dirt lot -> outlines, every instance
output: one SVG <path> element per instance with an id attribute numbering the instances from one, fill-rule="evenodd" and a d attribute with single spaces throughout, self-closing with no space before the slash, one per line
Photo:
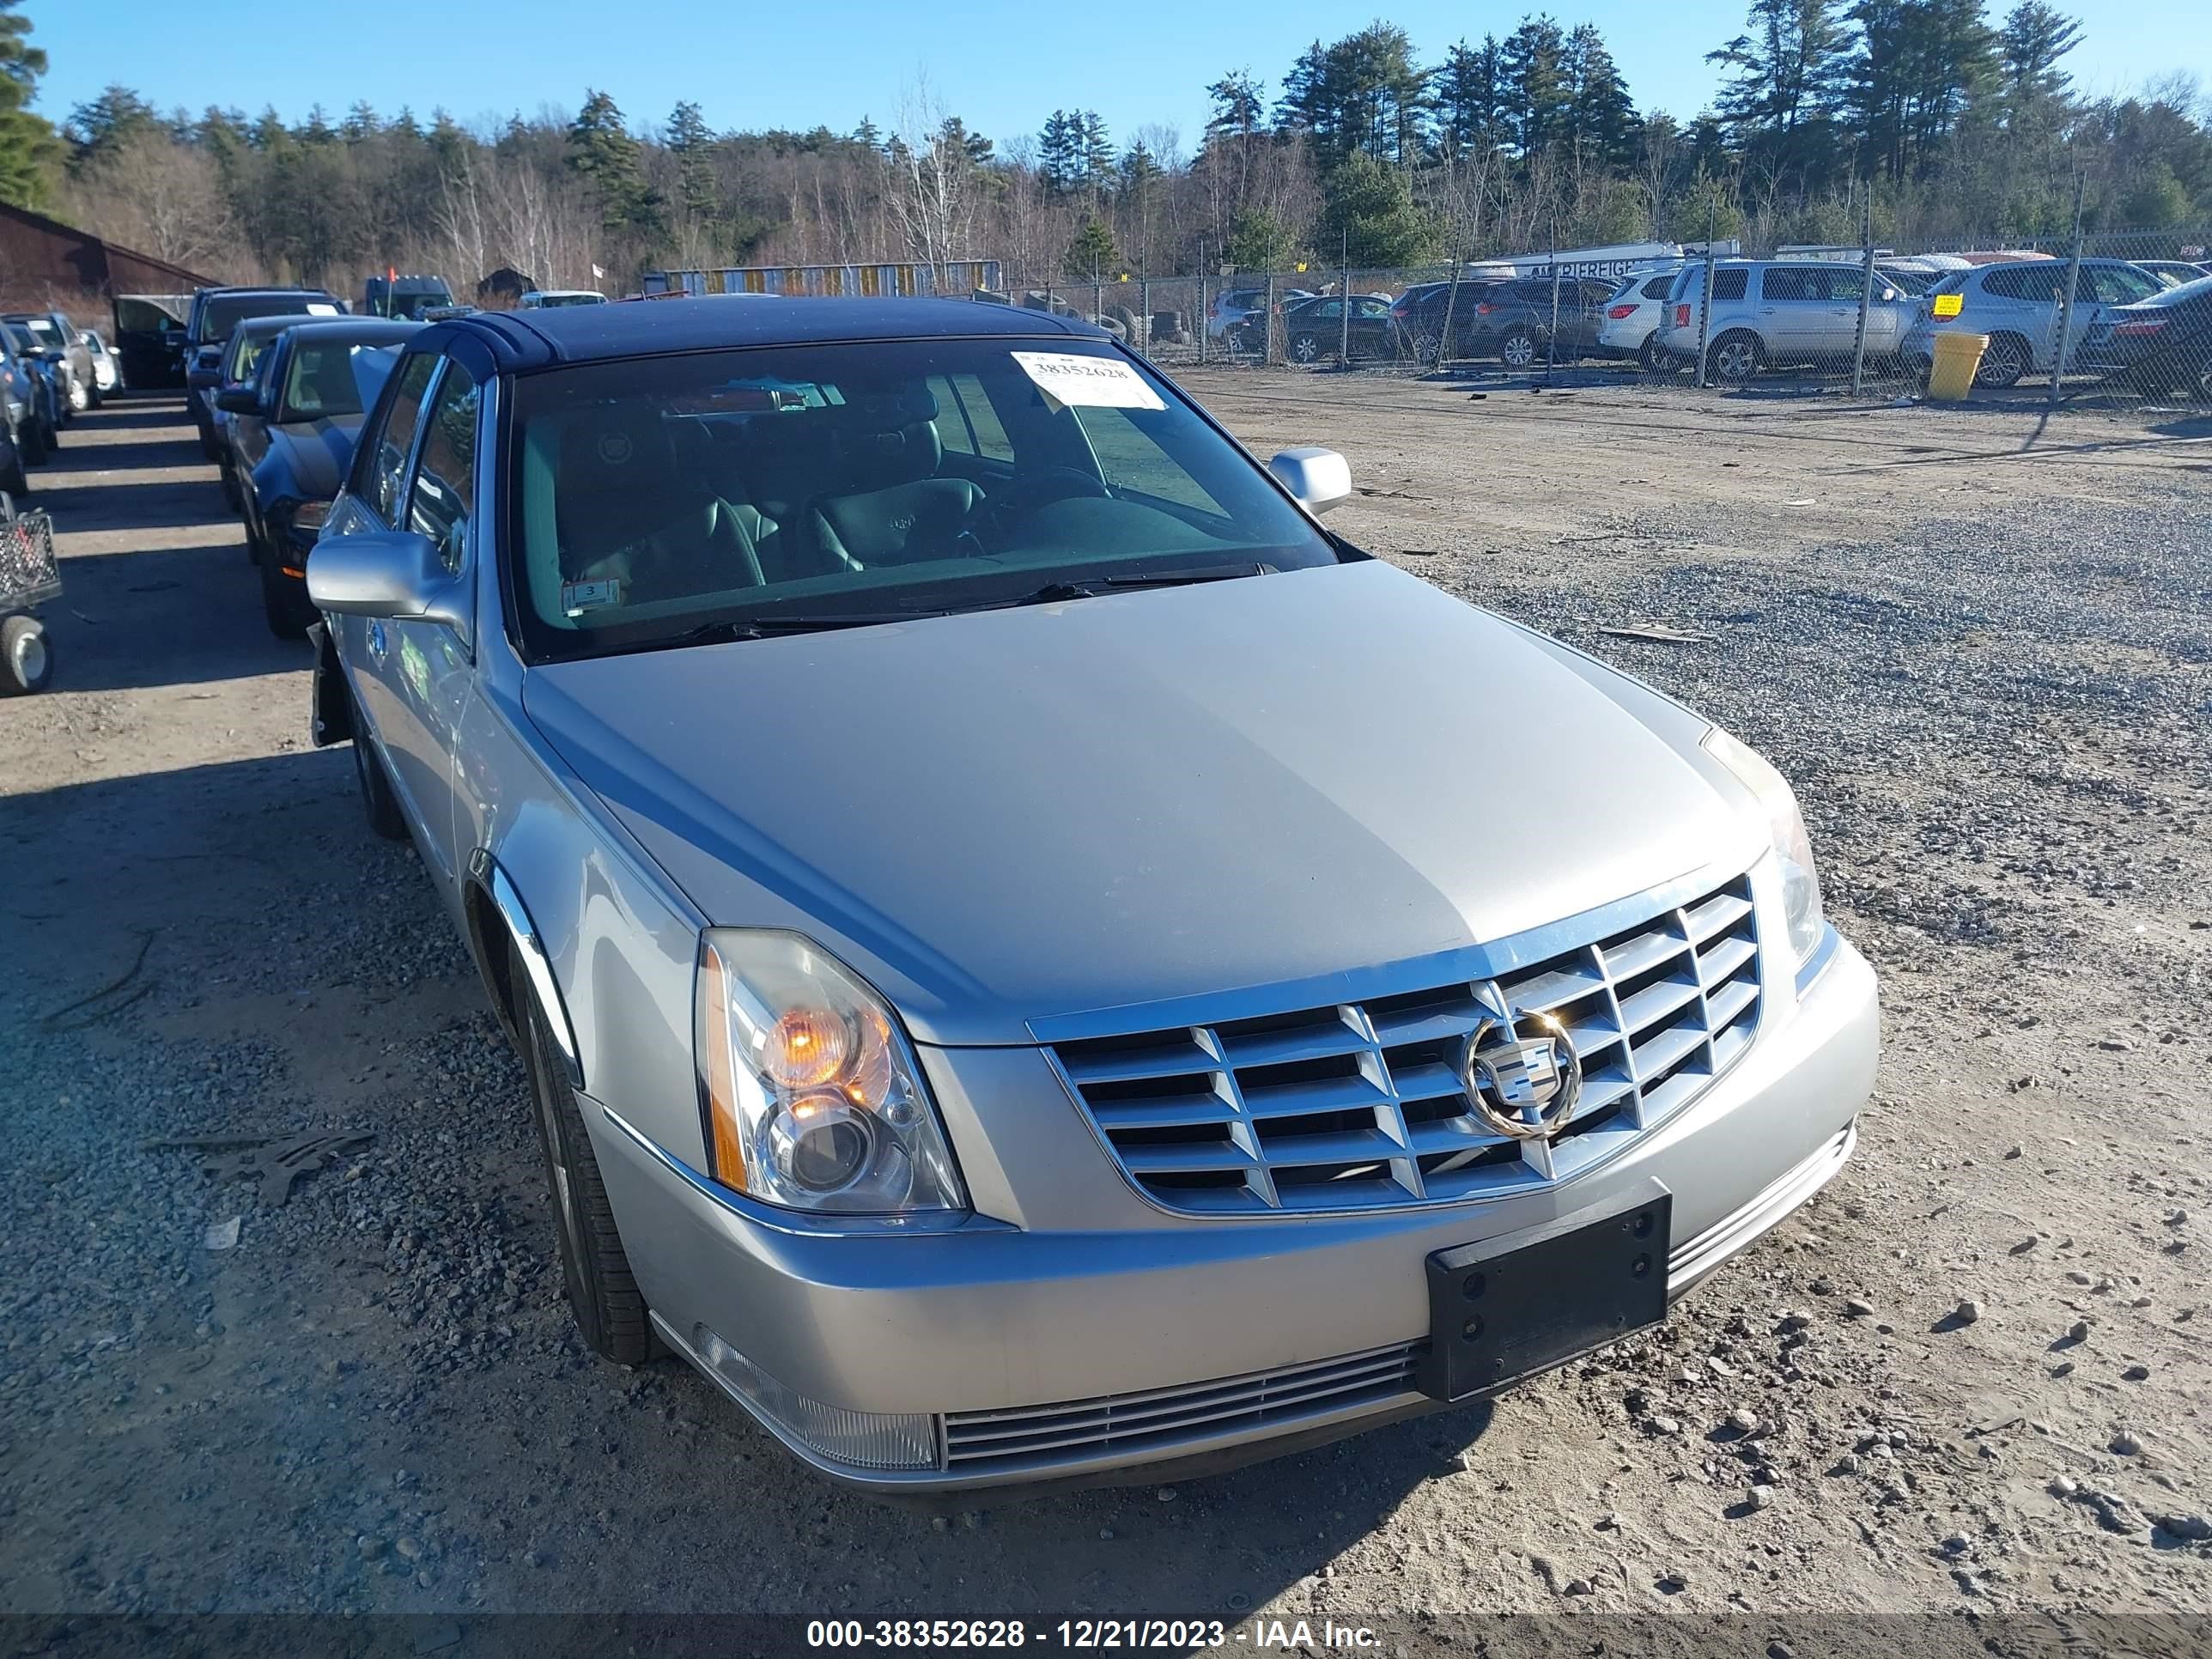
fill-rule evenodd
<path id="1" fill-rule="evenodd" d="M 2212 1294 L 2206 1290 L 2212 1066 L 2212 422 L 1955 412 L 1638 392 L 1492 393 L 1378 378 L 1218 371 L 1185 378 L 1254 449 L 1321 441 L 1346 451 L 1363 492 L 1334 526 L 1455 592 L 1564 635 L 1685 697 L 1772 755 L 1805 795 L 1835 916 L 1884 973 L 1887 1057 L 1856 1164 L 1823 1200 L 1696 1292 L 1662 1333 L 1478 1408 L 1177 1490 L 1092 1493 L 934 1516 L 848 1498 L 801 1474 L 707 1384 L 672 1364 L 628 1374 L 587 1358 L 569 1329 L 521 1079 L 412 860 L 362 826 L 346 755 L 305 745 L 306 652 L 267 636 L 238 532 L 173 400 L 119 404 L 80 422 L 39 490 L 66 532 L 55 690 L 0 708 L 0 836 L 9 977 L 0 993 L 0 1224 L 14 1255 L 0 1297 L 0 1612 L 756 1610 L 821 1614 L 1449 1610 L 1744 1612 L 1778 1639 L 1818 1615 L 1883 1610 L 2204 1613 L 2212 1609 Z M 278 1206 L 162 1139 L 313 1129 L 374 1134 Z M 1669 644 L 1607 634 L 1656 621 L 1692 638 Z"/>

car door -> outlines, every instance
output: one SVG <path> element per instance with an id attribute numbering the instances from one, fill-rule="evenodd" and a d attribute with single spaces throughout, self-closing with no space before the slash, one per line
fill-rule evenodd
<path id="1" fill-rule="evenodd" d="M 386 769 L 401 807 L 427 852 L 434 840 L 442 846 L 450 840 L 450 823 L 441 830 L 426 817 L 435 806 L 418 795 L 423 775 L 422 749 L 428 737 L 414 716 L 414 680 L 428 677 L 402 666 L 400 623 L 387 618 L 340 615 L 329 619 L 357 701 L 386 762 Z M 415 353 L 404 357 L 389 396 L 380 403 L 360 442 L 342 512 L 333 512 L 325 536 L 404 527 L 416 444 L 422 435 L 422 416 L 434 374 L 444 360 L 432 353 Z"/>
<path id="2" fill-rule="evenodd" d="M 1352 349 L 1355 357 L 1374 357 L 1391 356 L 1392 349 L 1389 335 L 1389 301 L 1370 296 L 1358 296 L 1353 300 L 1354 312 L 1352 323 Z"/>
<path id="3" fill-rule="evenodd" d="M 1769 358 L 1780 362 L 1803 363 L 1820 356 L 1826 350 L 1829 297 L 1825 272 L 1806 265 L 1773 265 L 1759 270 L 1759 324 Z"/>
<path id="4" fill-rule="evenodd" d="M 462 851 L 456 844 L 456 736 L 473 686 L 474 649 L 472 627 L 459 630 L 447 623 L 417 618 L 392 622 L 392 654 L 398 668 L 394 692 L 399 712 L 395 741 L 387 733 L 386 751 L 416 804 L 436 874 L 447 880 L 458 878 Z M 434 384 L 404 493 L 404 527 L 430 540 L 445 570 L 472 592 L 477 453 L 483 401 L 481 386 L 464 365 L 447 359 Z"/>
<path id="5" fill-rule="evenodd" d="M 2137 302 L 2166 290 L 2162 283 L 2152 274 L 2126 262 L 2106 261 L 2083 264 L 2077 284 L 2075 313 L 2070 325 L 2070 359 L 2078 360 L 2082 343 L 2114 307 Z"/>

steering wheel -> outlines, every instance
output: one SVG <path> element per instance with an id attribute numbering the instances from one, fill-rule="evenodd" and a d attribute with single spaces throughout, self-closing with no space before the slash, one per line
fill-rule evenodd
<path id="1" fill-rule="evenodd" d="M 1073 466 L 1054 465 L 1019 474 L 978 501 L 971 510 L 964 530 L 981 544 L 993 548 L 1006 545 L 1013 522 L 1056 501 L 1082 496 L 1111 499 L 1111 489 L 1100 477 Z"/>

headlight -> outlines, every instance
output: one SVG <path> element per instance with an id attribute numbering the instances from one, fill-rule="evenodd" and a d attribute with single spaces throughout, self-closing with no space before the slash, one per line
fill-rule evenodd
<path id="1" fill-rule="evenodd" d="M 1772 843 L 1781 871 L 1788 938 L 1797 963 L 1803 963 L 1819 945 L 1825 928 L 1823 904 L 1815 866 L 1802 815 L 1789 784 L 1767 761 L 1717 726 L 1704 739 L 1703 747 L 1756 795 L 1768 817 Z"/>
<path id="2" fill-rule="evenodd" d="M 892 1213 L 965 1208 L 965 1196 L 915 1058 L 888 1006 L 854 974 L 804 939 L 785 933 L 716 928 L 702 937 L 696 994 L 696 1044 L 701 1093 L 714 1180 L 750 1196 L 794 1209 L 843 1213 Z"/>

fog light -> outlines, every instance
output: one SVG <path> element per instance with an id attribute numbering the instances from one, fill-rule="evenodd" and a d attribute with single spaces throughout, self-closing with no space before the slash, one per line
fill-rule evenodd
<path id="1" fill-rule="evenodd" d="M 848 1410 L 815 1401 L 778 1382 L 702 1323 L 692 1327 L 692 1349 L 732 1390 L 794 1439 L 827 1461 L 860 1468 L 891 1470 L 929 1470 L 939 1468 L 937 1419 L 927 1413 L 882 1414 Z"/>

